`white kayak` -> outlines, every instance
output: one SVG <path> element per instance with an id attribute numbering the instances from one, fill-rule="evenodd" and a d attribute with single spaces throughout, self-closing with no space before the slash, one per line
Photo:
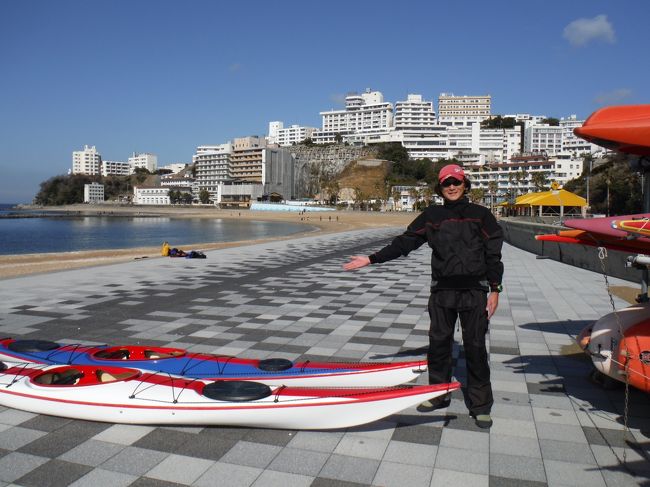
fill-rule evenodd
<path id="1" fill-rule="evenodd" d="M 603 316 L 592 325 L 587 326 L 580 334 L 577 340 L 581 347 L 589 354 L 596 369 L 606 376 L 619 381 L 624 381 L 625 377 L 621 375 L 618 360 L 619 346 L 625 332 L 633 326 L 650 318 L 650 302 L 630 306 Z"/>
<path id="2" fill-rule="evenodd" d="M 434 385 L 409 385 L 380 388 L 304 388 L 268 385 L 249 381 L 220 381 L 212 382 L 121 367 L 101 367 L 89 365 L 40 366 L 32 364 L 0 364 L 0 400 L 2 406 L 43 414 L 94 421 L 135 424 L 212 425 L 231 425 L 270 428 L 301 429 L 325 429 L 344 428 L 372 422 L 416 405 L 423 401 L 457 390 L 461 386 L 458 382 Z"/>

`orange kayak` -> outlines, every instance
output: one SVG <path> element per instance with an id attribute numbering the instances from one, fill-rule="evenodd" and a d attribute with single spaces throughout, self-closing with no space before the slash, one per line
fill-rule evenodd
<path id="1" fill-rule="evenodd" d="M 646 320 L 630 328 L 626 331 L 619 347 L 619 361 L 622 365 L 622 370 L 627 364 L 629 384 L 643 391 L 650 392 L 650 320 Z"/>
<path id="2" fill-rule="evenodd" d="M 626 105 L 606 107 L 596 111 L 586 120 L 582 127 L 575 128 L 574 133 L 585 140 L 612 150 L 639 155 L 650 155 L 650 105 Z"/>

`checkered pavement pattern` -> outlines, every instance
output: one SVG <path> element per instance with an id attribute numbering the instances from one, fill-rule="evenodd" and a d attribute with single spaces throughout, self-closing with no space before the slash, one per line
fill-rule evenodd
<path id="1" fill-rule="evenodd" d="M 629 397 L 628 429 L 624 427 L 625 392 L 622 388 L 604 389 L 588 381 L 591 363 L 572 340 L 583 327 L 612 310 L 603 276 L 535 256 L 507 245 L 504 249 L 505 279 L 499 309 L 491 321 L 489 343 L 494 394 L 493 427 L 489 430 L 478 429 L 468 414 L 462 390 L 454 393 L 449 408 L 421 414 L 413 408 L 364 426 L 332 431 L 300 431 L 223 427 L 162 427 L 106 424 L 44 416 L 0 407 L 0 486 L 217 486 L 441 486 L 621 486 L 650 484 L 650 412 L 648 396 L 632 390 Z M 367 255 L 389 242 L 401 229 L 387 228 L 309 237 L 206 252 L 207 260 L 169 259 L 135 259 L 129 263 L 0 280 L 0 336 L 46 339 L 66 343 L 103 344 L 148 344 L 247 357 L 346 361 L 353 360 L 409 360 L 426 354 L 428 322 L 429 248 L 423 247 L 406 258 L 346 273 L 340 268 L 350 255 Z M 459 332 L 454 347 L 455 376 L 465 382 L 465 361 Z M 620 309 L 627 304 L 615 298 L 615 305 Z M 614 285 L 632 284 L 611 278 Z"/>

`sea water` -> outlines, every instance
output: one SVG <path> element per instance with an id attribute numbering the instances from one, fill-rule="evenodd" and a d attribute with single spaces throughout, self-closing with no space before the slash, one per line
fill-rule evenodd
<path id="1" fill-rule="evenodd" d="M 52 216 L 43 217 L 38 215 L 24 218 L 0 218 L 0 255 L 78 251 L 83 250 L 117 249 L 160 246 L 165 241 L 169 242 L 170 246 L 190 250 L 193 243 L 212 243 L 238 241 L 291 235 L 308 230 L 313 227 L 299 223 L 273 222 L 229 219 L 113 216 Z"/>

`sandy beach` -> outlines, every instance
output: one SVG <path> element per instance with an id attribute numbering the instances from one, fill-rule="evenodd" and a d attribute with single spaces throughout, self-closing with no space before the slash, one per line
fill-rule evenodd
<path id="1" fill-rule="evenodd" d="M 294 212 L 278 212 L 235 210 L 222 210 L 209 207 L 160 207 L 150 208 L 144 207 L 71 205 L 63 207 L 49 207 L 37 208 L 45 212 L 67 212 L 84 215 L 120 215 L 147 216 L 160 215 L 178 218 L 201 218 L 251 220 L 303 223 L 307 226 L 305 232 L 288 236 L 268 239 L 249 240 L 232 242 L 209 242 L 188 244 L 179 237 L 179 242 L 168 242 L 174 247 L 198 250 L 208 250 L 254 244 L 270 240 L 283 240 L 295 238 L 315 232 L 334 233 L 357 229 L 385 227 L 405 227 L 417 214 L 410 212 L 390 212 L 386 213 L 349 211 L 325 212 L 308 212 L 301 214 Z M 162 258 L 160 254 L 160 244 L 154 246 L 122 249 L 13 255 L 0 256 L 0 279 L 4 279 L 33 274 L 85 267 L 98 266 L 145 258 Z"/>

